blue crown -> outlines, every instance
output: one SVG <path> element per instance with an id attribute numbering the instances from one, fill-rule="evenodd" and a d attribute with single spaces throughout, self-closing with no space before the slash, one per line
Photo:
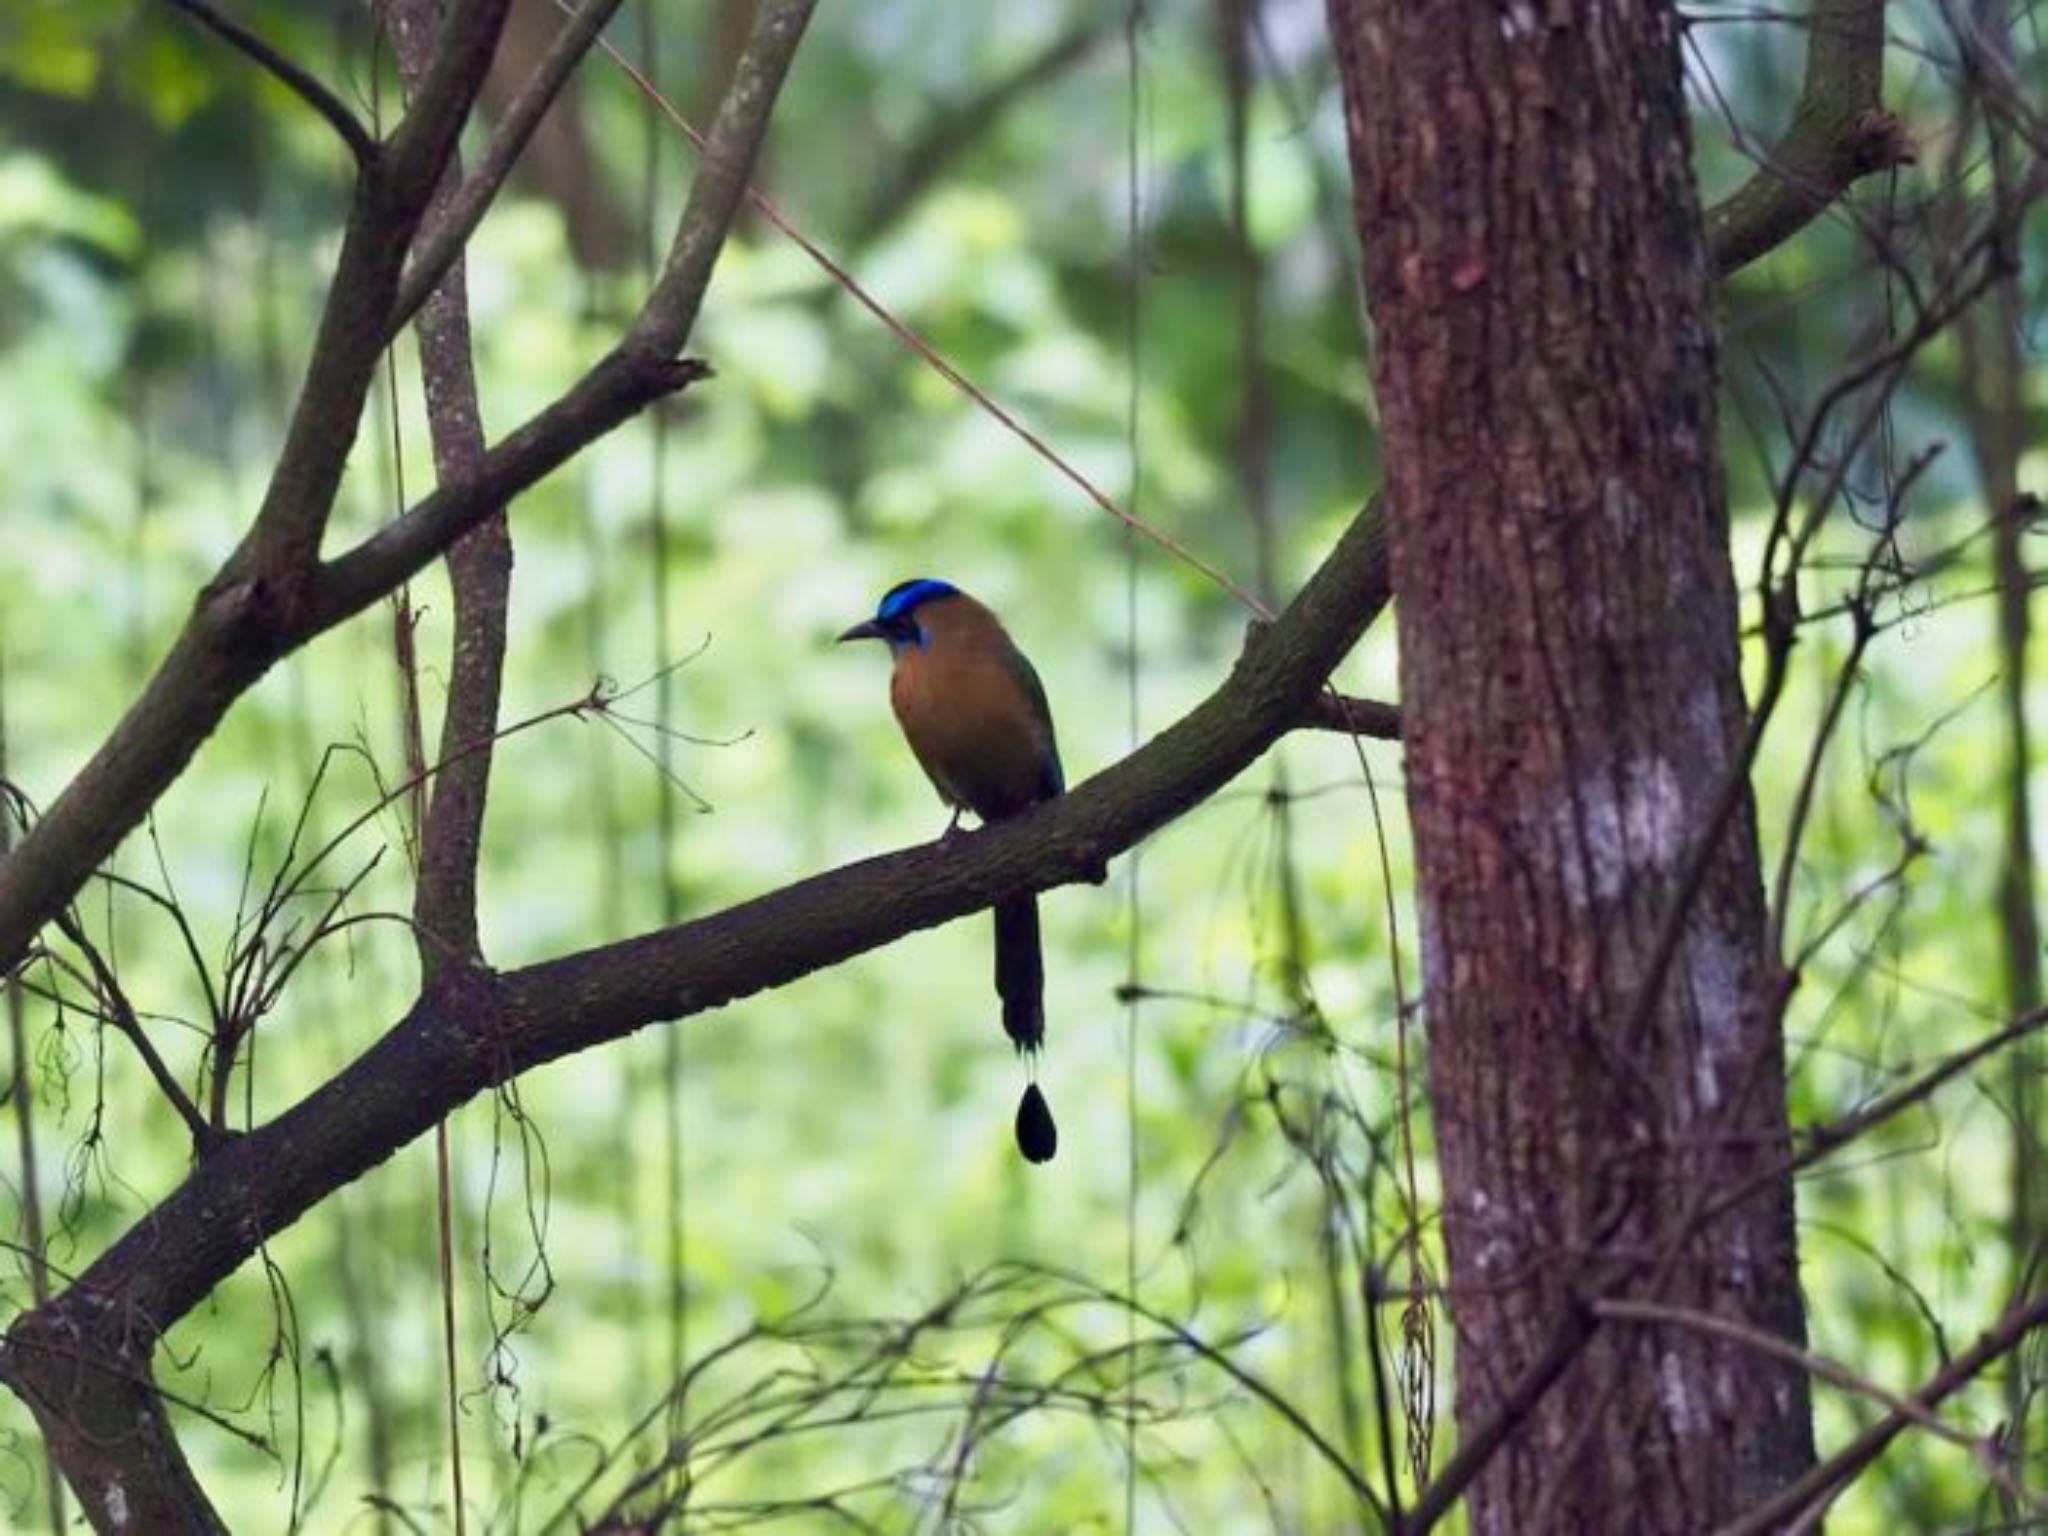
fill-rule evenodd
<path id="1" fill-rule="evenodd" d="M 928 578 L 914 578 L 892 587 L 881 599 L 876 618 L 884 623 L 898 620 L 925 602 L 957 594 L 958 589 L 945 581 Z"/>

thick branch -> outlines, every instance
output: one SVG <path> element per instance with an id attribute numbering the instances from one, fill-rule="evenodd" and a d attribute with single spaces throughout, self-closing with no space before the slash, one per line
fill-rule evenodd
<path id="1" fill-rule="evenodd" d="M 1363 513 L 1302 592 L 1271 629 L 1255 634 L 1226 682 L 1196 709 L 1127 759 L 1028 816 L 964 837 L 875 858 L 806 880 L 706 918 L 502 975 L 446 969 L 398 1024 L 349 1067 L 280 1117 L 219 1151 L 100 1257 L 57 1302 L 16 1325 L 103 1331 L 115 1317 L 160 1333 L 195 1306 L 266 1239 L 493 1083 L 661 1020 L 679 1020 L 777 986 L 1027 890 L 1102 878 L 1106 862 L 1226 784 L 1298 721 L 1316 691 L 1388 600 L 1384 537 L 1376 507 Z"/>
<path id="2" fill-rule="evenodd" d="M 1715 272 L 1724 279 L 1799 232 L 1861 176 L 1911 160 L 1902 124 L 1882 106 L 1885 0 L 1814 0 L 1809 20 L 1808 56 L 1802 90 L 1790 126 L 1748 181 L 1705 213 L 1706 233 Z"/>

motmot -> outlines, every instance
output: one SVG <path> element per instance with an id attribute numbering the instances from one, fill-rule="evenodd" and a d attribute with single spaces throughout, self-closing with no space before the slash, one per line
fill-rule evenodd
<path id="1" fill-rule="evenodd" d="M 945 835 L 954 834 L 962 811 L 971 809 L 985 825 L 1013 816 L 1064 792 L 1064 779 L 1047 698 L 1035 670 L 990 609 L 946 581 L 916 577 L 886 591 L 873 618 L 848 628 L 838 640 L 880 639 L 889 645 L 893 661 L 889 693 L 894 712 L 916 760 L 954 815 Z M 995 979 L 1004 1031 L 1033 1069 L 1014 1122 L 1017 1144 L 1026 1160 L 1048 1162 L 1057 1150 L 1057 1128 L 1036 1079 L 1036 1057 L 1044 1042 L 1043 969 L 1036 897 L 1026 894 L 994 905 Z"/>

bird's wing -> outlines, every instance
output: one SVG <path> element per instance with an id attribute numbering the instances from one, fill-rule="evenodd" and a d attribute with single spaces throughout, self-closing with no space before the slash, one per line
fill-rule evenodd
<path id="1" fill-rule="evenodd" d="M 1042 747 L 1047 790 L 1052 795 L 1064 793 L 1065 785 L 1049 703 L 1041 681 L 1029 660 L 1013 643 L 1008 648 L 1008 660 L 1028 700 L 1042 734 Z"/>

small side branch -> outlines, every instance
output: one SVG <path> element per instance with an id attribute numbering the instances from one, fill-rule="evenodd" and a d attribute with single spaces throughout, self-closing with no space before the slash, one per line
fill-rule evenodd
<path id="1" fill-rule="evenodd" d="M 1317 696 L 1299 722 L 1301 728 L 1325 731 L 1396 742 L 1401 739 L 1401 717 L 1398 705 L 1358 698 L 1327 690 Z"/>
<path id="2" fill-rule="evenodd" d="M 1901 122 L 1882 105 L 1885 0 L 1815 0 L 1809 18 L 1808 66 L 1790 126 L 1746 183 L 1705 212 L 1706 233 L 1716 276 L 1725 279 L 1798 233 L 1863 175 L 1911 161 L 1912 153 Z"/>
<path id="3" fill-rule="evenodd" d="M 326 121 L 340 137 L 359 166 L 367 165 L 377 155 L 377 141 L 357 116 L 319 80 L 252 31 L 216 10 L 207 0 L 161 0 L 166 5 L 189 16 L 272 76 Z"/>

